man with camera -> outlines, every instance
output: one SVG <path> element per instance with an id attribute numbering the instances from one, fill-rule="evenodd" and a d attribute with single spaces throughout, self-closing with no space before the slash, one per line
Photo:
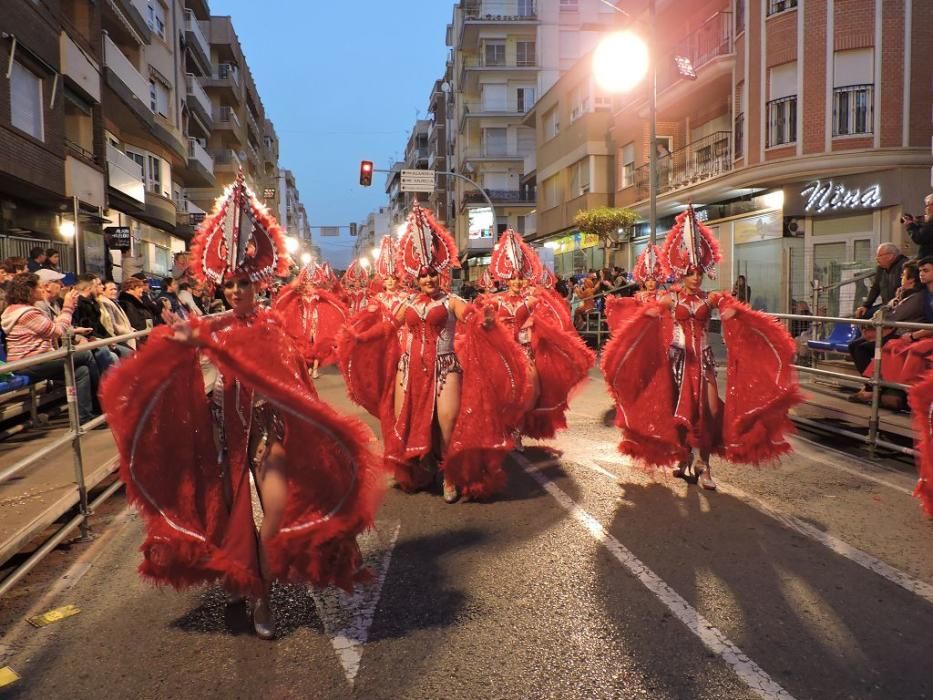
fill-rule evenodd
<path id="1" fill-rule="evenodd" d="M 905 225 L 906 230 L 910 238 L 918 247 L 917 258 L 921 259 L 933 255 L 933 194 L 928 194 L 924 200 L 924 215 L 917 217 L 905 213 L 901 218 L 901 223 Z"/>

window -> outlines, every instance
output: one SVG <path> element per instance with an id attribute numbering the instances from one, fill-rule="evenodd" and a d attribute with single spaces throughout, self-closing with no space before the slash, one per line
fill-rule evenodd
<path id="1" fill-rule="evenodd" d="M 64 92 L 65 136 L 66 144 L 87 158 L 93 158 L 93 129 L 92 108 L 89 103 L 66 86 Z"/>
<path id="2" fill-rule="evenodd" d="M 734 133 L 735 155 L 735 159 L 739 159 L 743 157 L 744 153 L 744 113 L 740 113 L 735 117 Z"/>
<path id="3" fill-rule="evenodd" d="M 735 33 L 738 34 L 742 33 L 745 29 L 745 0 L 736 0 L 735 11 Z"/>
<path id="4" fill-rule="evenodd" d="M 769 90 L 770 100 L 767 104 L 768 126 L 767 143 L 768 147 L 795 143 L 797 139 L 797 61 L 793 61 L 770 68 Z"/>
<path id="5" fill-rule="evenodd" d="M 165 11 L 161 3 L 156 0 L 149 0 L 147 10 L 147 24 L 151 30 L 163 39 L 166 39 L 165 15 Z"/>
<path id="6" fill-rule="evenodd" d="M 536 66 L 536 41 L 518 41 L 516 44 L 516 53 L 517 57 L 516 62 L 517 66 Z"/>
<path id="7" fill-rule="evenodd" d="M 157 194 L 162 194 L 161 161 L 158 157 L 149 154 L 148 158 L 147 183 L 147 189 Z"/>
<path id="8" fill-rule="evenodd" d="M 30 70 L 17 61 L 13 61 L 10 79 L 11 119 L 12 125 L 39 140 L 44 140 L 43 105 L 43 92 L 42 79 Z"/>
<path id="9" fill-rule="evenodd" d="M 578 10 L 578 0 L 560 0 L 560 11 L 565 12 L 574 12 Z"/>
<path id="10" fill-rule="evenodd" d="M 797 7 L 797 0 L 768 0 L 768 8 L 767 15 L 770 16 Z"/>
<path id="11" fill-rule="evenodd" d="M 545 135 L 545 140 L 549 140 L 555 137 L 560 132 L 559 114 L 557 106 L 555 106 L 544 115 Z"/>
<path id="12" fill-rule="evenodd" d="M 839 136 L 858 134 L 869 134 L 873 132 L 873 106 L 874 54 L 871 48 L 835 52 L 833 70 L 834 75 L 833 114 L 833 136 Z"/>
<path id="13" fill-rule="evenodd" d="M 594 111 L 607 111 L 611 110 L 612 102 L 611 96 L 607 95 L 597 88 L 594 88 L 593 103 Z"/>
<path id="14" fill-rule="evenodd" d="M 589 157 L 585 157 L 574 164 L 571 168 L 571 196 L 574 197 L 582 196 L 590 191 L 590 161 Z"/>
<path id="15" fill-rule="evenodd" d="M 559 175 L 555 175 L 545 180 L 542 184 L 544 208 L 549 209 L 560 205 L 560 194 Z"/>
<path id="16" fill-rule="evenodd" d="M 157 113 L 164 117 L 168 118 L 170 105 L 169 92 L 167 88 L 159 82 L 154 79 L 150 79 L 150 107 L 154 113 Z"/>
<path id="17" fill-rule="evenodd" d="M 634 141 L 624 145 L 620 152 L 621 172 L 620 181 L 623 189 L 634 185 L 635 162 L 634 153 Z"/>
<path id="18" fill-rule="evenodd" d="M 535 100 L 535 89 L 530 87 L 517 88 L 516 95 L 516 104 L 518 112 L 523 113 L 527 112 L 534 104 Z"/>
<path id="19" fill-rule="evenodd" d="M 491 156 L 502 155 L 506 155 L 507 151 L 507 128 L 486 128 L 484 131 L 484 155 Z"/>
<path id="20" fill-rule="evenodd" d="M 518 155 L 527 156 L 535 151 L 536 144 L 535 133 L 534 129 L 518 127 Z"/>
<path id="21" fill-rule="evenodd" d="M 482 111 L 506 111 L 507 107 L 507 88 L 506 84 L 484 84 L 482 87 Z"/>
<path id="22" fill-rule="evenodd" d="M 560 59 L 576 60 L 579 56 L 579 35 L 577 31 L 559 31 L 559 55 Z M 563 6 L 560 8 L 563 10 Z"/>
<path id="23" fill-rule="evenodd" d="M 493 42 L 488 41 L 484 43 L 484 66 L 505 66 L 505 51 L 506 47 L 505 42 L 497 41 Z"/>
<path id="24" fill-rule="evenodd" d="M 518 0 L 517 11 L 517 15 L 521 17 L 535 17 L 535 11 L 534 0 Z"/>

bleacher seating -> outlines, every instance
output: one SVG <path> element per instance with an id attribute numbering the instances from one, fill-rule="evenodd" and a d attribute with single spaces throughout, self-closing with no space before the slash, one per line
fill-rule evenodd
<path id="1" fill-rule="evenodd" d="M 858 327 L 854 324 L 836 323 L 831 333 L 827 338 L 818 340 L 808 340 L 807 345 L 810 349 L 821 352 L 833 352 L 847 354 L 849 343 L 859 337 L 860 332 Z"/>
<path id="2" fill-rule="evenodd" d="M 19 410 L 12 415 L 21 415 L 28 412 L 32 425 L 38 425 L 42 420 L 38 413 L 38 403 L 37 384 L 28 376 L 3 372 L 3 363 L 7 362 L 4 333 L 0 330 L 0 404 L 7 403 L 8 399 L 13 400 L 21 399 Z M 5 410 L 0 410 L 0 418 L 5 419 L 10 417 Z M 23 389 L 28 390 L 28 395 L 23 395 Z"/>

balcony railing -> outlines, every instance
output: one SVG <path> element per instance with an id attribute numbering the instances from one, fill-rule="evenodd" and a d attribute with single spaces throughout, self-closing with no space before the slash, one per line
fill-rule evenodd
<path id="1" fill-rule="evenodd" d="M 516 190 L 485 190 L 494 204 L 535 205 L 535 199 L 531 194 L 524 191 Z M 482 193 L 470 191 L 463 194 L 462 206 L 473 204 L 485 204 L 486 201 Z"/>
<path id="2" fill-rule="evenodd" d="M 214 78 L 218 80 L 229 80 L 238 86 L 239 82 L 238 69 L 234 64 L 222 63 L 217 65 L 214 75 Z"/>
<path id="3" fill-rule="evenodd" d="M 188 142 L 188 159 L 196 162 L 202 165 L 209 173 L 213 172 L 214 164 L 214 159 L 206 149 L 195 139 L 189 137 Z"/>
<path id="4" fill-rule="evenodd" d="M 744 154 L 744 113 L 740 113 L 735 119 L 733 140 L 734 148 L 734 159 L 742 158 Z"/>
<path id="5" fill-rule="evenodd" d="M 201 30 L 200 25 L 193 11 L 188 8 L 185 12 L 185 29 L 188 34 L 192 36 L 194 41 L 199 49 L 209 62 L 211 56 L 209 43 Z"/>
<path id="6" fill-rule="evenodd" d="M 214 115 L 215 122 L 219 125 L 230 125 L 238 130 L 241 128 L 241 123 L 234 109 L 229 106 L 221 106 Z"/>
<path id="7" fill-rule="evenodd" d="M 795 143 L 797 139 L 797 96 L 793 95 L 769 101 L 766 106 L 768 119 L 767 136 L 767 147 L 772 147 Z"/>
<path id="8" fill-rule="evenodd" d="M 464 20 L 493 21 L 525 21 L 537 18 L 535 0 L 483 0 L 479 2 L 464 3 Z"/>
<path id="9" fill-rule="evenodd" d="M 520 60 L 510 63 L 506 60 L 498 57 L 492 57 L 488 58 L 485 55 L 481 56 L 471 56 L 464 58 L 463 69 L 492 68 L 512 69 L 521 68 L 533 68 L 537 66 L 535 57 L 524 57 Z"/>
<path id="10" fill-rule="evenodd" d="M 204 114 L 210 116 L 212 113 L 212 102 L 197 77 L 190 73 L 186 75 L 186 93 L 200 108 Z"/>
<path id="11" fill-rule="evenodd" d="M 517 149 L 511 149 L 507 147 L 502 147 L 489 145 L 465 149 L 462 156 L 466 159 L 496 159 L 496 158 L 524 160 L 528 154 Z"/>
<path id="12" fill-rule="evenodd" d="M 238 168 L 242 166 L 243 160 L 237 152 L 231 149 L 224 149 L 213 154 L 213 159 L 216 167 L 219 166 L 224 166 Z"/>
<path id="13" fill-rule="evenodd" d="M 718 12 L 683 38 L 673 44 L 674 48 L 669 60 L 659 64 L 658 91 L 667 88 L 682 77 L 675 67 L 674 55 L 686 57 L 690 60 L 695 72 L 718 57 L 732 54 L 734 50 L 732 12 Z"/>
<path id="14" fill-rule="evenodd" d="M 491 106 L 480 101 L 472 101 L 464 103 L 464 117 L 471 115 L 494 114 L 500 114 L 515 115 L 520 113 L 516 106 L 507 104 Z"/>
<path id="15" fill-rule="evenodd" d="M 719 176 L 732 170 L 733 164 L 730 132 L 720 130 L 657 159 L 658 194 L 687 187 Z M 649 189 L 650 166 L 646 164 L 635 169 L 635 182 L 639 189 L 645 192 Z"/>
<path id="16" fill-rule="evenodd" d="M 105 51 L 104 58 L 105 65 L 121 80 L 138 99 L 146 109 L 150 109 L 150 95 L 149 84 L 132 63 L 109 37 L 105 35 L 104 47 Z"/>
<path id="17" fill-rule="evenodd" d="M 767 16 L 770 16 L 797 7 L 797 0 L 768 0 Z"/>
<path id="18" fill-rule="evenodd" d="M 106 145 L 106 151 L 108 175 L 108 185 L 118 191 L 140 203 L 145 203 L 145 186 L 141 166 L 134 160 L 121 151 L 108 141 Z"/>
<path id="19" fill-rule="evenodd" d="M 873 96 L 873 84 L 862 84 L 834 88 L 833 103 L 833 136 L 868 134 L 873 132 L 874 111 Z"/>

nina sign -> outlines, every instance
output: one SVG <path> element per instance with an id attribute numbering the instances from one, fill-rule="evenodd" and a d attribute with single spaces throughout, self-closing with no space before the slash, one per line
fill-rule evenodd
<path id="1" fill-rule="evenodd" d="M 831 180 L 825 181 L 816 180 L 808 183 L 801 189 L 800 195 L 804 202 L 804 209 L 805 213 L 818 214 L 833 211 L 872 208 L 878 207 L 882 200 L 880 183 L 870 184 L 860 188 L 849 188 L 842 184 L 836 184 Z"/>

